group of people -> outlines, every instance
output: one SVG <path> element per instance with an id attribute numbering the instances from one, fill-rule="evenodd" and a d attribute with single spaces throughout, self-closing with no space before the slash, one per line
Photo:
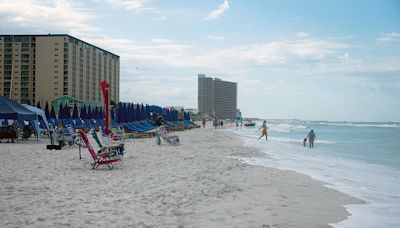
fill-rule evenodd
<path id="1" fill-rule="evenodd" d="M 304 138 L 303 142 L 304 148 L 307 144 L 307 140 L 309 143 L 309 147 L 312 148 L 314 147 L 314 142 L 316 139 L 316 135 L 313 129 L 311 129 L 306 138 Z M 265 137 L 265 139 L 268 140 L 268 134 L 267 130 L 270 129 L 267 127 L 267 123 L 266 120 L 264 120 L 261 127 L 259 128 L 259 132 L 261 129 L 261 136 L 257 139 L 261 139 L 264 135 Z"/>
<path id="2" fill-rule="evenodd" d="M 218 118 L 214 117 L 213 122 L 213 127 L 214 129 L 218 129 L 220 127 L 222 128 L 224 124 L 223 120 L 219 120 Z"/>

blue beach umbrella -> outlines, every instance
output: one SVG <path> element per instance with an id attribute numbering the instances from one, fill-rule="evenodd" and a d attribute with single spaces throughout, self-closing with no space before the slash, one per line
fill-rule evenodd
<path id="1" fill-rule="evenodd" d="M 46 102 L 45 109 L 45 114 L 47 119 L 51 118 L 50 117 L 50 114 L 47 100 Z"/>
<path id="2" fill-rule="evenodd" d="M 132 120 L 132 114 L 131 116 L 132 112 L 132 107 L 131 103 L 128 103 L 126 107 L 126 120 L 127 122 L 131 122 Z"/>
<path id="3" fill-rule="evenodd" d="M 134 116 L 134 118 L 135 116 L 134 121 L 138 121 L 140 117 L 140 113 L 139 106 L 140 108 L 139 104 L 135 104 L 137 105 L 134 105 L 134 114 L 135 112 Z"/>
<path id="4" fill-rule="evenodd" d="M 91 106 L 89 104 L 87 111 L 88 109 L 86 119 L 93 119 L 93 115 Z"/>
<path id="5" fill-rule="evenodd" d="M 93 114 L 92 112 L 93 119 L 99 119 L 99 111 L 97 106 L 96 105 L 94 109 L 93 107 Z"/>
<path id="6" fill-rule="evenodd" d="M 86 119 L 87 118 L 87 114 L 86 107 L 85 105 L 81 107 L 80 116 L 81 119 Z"/>
<path id="7" fill-rule="evenodd" d="M 56 119 L 56 115 L 54 110 L 54 106 L 52 104 L 50 114 L 50 118 L 55 119 Z"/>
<path id="8" fill-rule="evenodd" d="M 78 110 L 77 105 L 75 102 L 73 109 L 72 119 L 73 118 L 74 119 L 78 119 L 79 118 L 78 114 Z"/>
<path id="9" fill-rule="evenodd" d="M 116 115 L 117 121 L 118 123 L 122 123 L 121 116 L 122 118 L 122 104 L 120 101 L 118 106 L 117 113 L 117 117 Z"/>
<path id="10" fill-rule="evenodd" d="M 63 119 L 64 117 L 63 107 L 62 104 L 59 104 L 58 109 L 58 119 Z"/>
<path id="11" fill-rule="evenodd" d="M 143 102 L 140 107 L 140 120 L 144 120 L 145 118 L 145 112 Z"/>
<path id="12" fill-rule="evenodd" d="M 39 101 L 38 100 L 36 107 L 40 109 L 42 109 Z"/>
<path id="13" fill-rule="evenodd" d="M 127 122 L 128 122 L 128 105 L 127 103 L 123 103 L 123 111 L 122 115 L 123 113 L 123 118 L 122 118 L 124 123 Z"/>
<path id="14" fill-rule="evenodd" d="M 64 110 L 64 118 L 67 119 L 71 119 L 71 114 L 67 103 L 65 103 Z"/>
<path id="15" fill-rule="evenodd" d="M 115 116 L 114 109 L 111 109 L 110 112 L 110 116 L 111 120 L 115 120 Z M 103 118 L 104 118 L 104 117 L 103 116 Z"/>
<path id="16" fill-rule="evenodd" d="M 98 113 L 99 119 L 101 119 L 105 118 L 103 108 L 101 107 L 98 108 Z"/>

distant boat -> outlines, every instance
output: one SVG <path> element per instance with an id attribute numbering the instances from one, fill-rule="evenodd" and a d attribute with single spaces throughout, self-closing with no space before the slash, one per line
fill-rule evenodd
<path id="1" fill-rule="evenodd" d="M 243 125 L 245 126 L 254 126 L 257 124 L 253 122 L 248 122 Z"/>

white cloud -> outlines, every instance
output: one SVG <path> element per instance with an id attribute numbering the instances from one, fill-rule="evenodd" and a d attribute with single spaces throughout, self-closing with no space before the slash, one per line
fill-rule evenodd
<path id="1" fill-rule="evenodd" d="M 136 13 L 146 11 L 151 11 L 155 10 L 155 9 L 151 7 L 147 7 L 146 4 L 147 2 L 148 4 L 149 0 L 94 0 L 97 2 L 104 2 L 108 4 L 109 4 L 116 9 L 130 11 Z"/>
<path id="2" fill-rule="evenodd" d="M 219 8 L 211 12 L 208 16 L 203 19 L 205 20 L 213 20 L 217 19 L 224 14 L 225 11 L 229 9 L 229 2 L 227 0 L 223 0 L 225 1 L 218 7 Z"/>
<path id="3" fill-rule="evenodd" d="M 309 35 L 309 33 L 305 32 L 298 32 L 296 35 L 296 36 L 301 38 L 306 37 L 310 36 Z"/>
<path id="4" fill-rule="evenodd" d="M 400 33 L 396 33 L 394 32 L 392 33 L 385 33 L 380 37 L 376 39 L 376 41 L 381 42 L 387 42 L 396 41 L 400 41 Z"/>
<path id="5" fill-rule="evenodd" d="M 207 39 L 214 40 L 222 40 L 226 39 L 222 36 L 216 36 L 211 35 L 207 36 Z"/>
<path id="6" fill-rule="evenodd" d="M 31 0 L 15 0 L 11 1 L 5 0 L 0 1 L 0 19 L 5 23 L 11 23 L 15 26 L 16 25 L 29 28 L 29 30 L 39 33 L 58 32 L 69 33 L 77 35 L 90 32 L 98 31 L 98 28 L 88 24 L 88 21 L 95 18 L 94 14 L 87 10 L 76 7 L 72 2 L 68 1 L 58 1 L 60 0 L 42 2 Z"/>

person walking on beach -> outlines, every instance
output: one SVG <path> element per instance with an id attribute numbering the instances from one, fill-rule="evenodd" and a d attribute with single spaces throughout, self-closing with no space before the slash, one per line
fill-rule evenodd
<path id="1" fill-rule="evenodd" d="M 261 130 L 262 134 L 258 139 L 261 139 L 265 134 L 266 142 L 268 139 L 267 131 L 268 127 L 266 125 L 266 120 L 264 120 L 262 126 L 258 129 Z"/>
<path id="2" fill-rule="evenodd" d="M 202 120 L 202 125 L 204 129 L 206 124 L 206 119 L 204 117 Z"/>
<path id="3" fill-rule="evenodd" d="M 215 116 L 213 120 L 213 125 L 214 129 L 217 129 L 218 127 L 218 120 Z"/>
<path id="4" fill-rule="evenodd" d="M 311 130 L 308 134 L 307 136 L 309 143 L 309 147 L 312 148 L 313 148 L 314 142 L 314 141 L 316 138 L 316 136 L 312 128 Z"/>

